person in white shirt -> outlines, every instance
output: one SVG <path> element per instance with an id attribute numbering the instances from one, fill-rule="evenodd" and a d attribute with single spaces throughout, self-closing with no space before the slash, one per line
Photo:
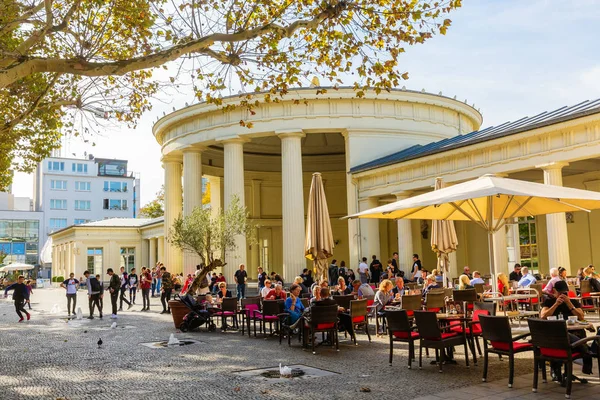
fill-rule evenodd
<path id="1" fill-rule="evenodd" d="M 483 284 L 485 283 L 483 279 L 482 280 L 481 275 L 479 271 L 474 271 L 473 274 L 473 279 L 470 280 L 470 284 L 473 286 L 476 284 Z"/>
<path id="2" fill-rule="evenodd" d="M 521 279 L 519 280 L 518 285 L 520 287 L 528 287 L 532 284 L 536 284 L 536 278 L 530 273 L 529 272 L 527 267 L 522 267 L 521 271 L 523 275 Z"/>
<path id="3" fill-rule="evenodd" d="M 260 296 L 263 298 L 265 298 L 271 290 L 271 281 L 268 279 L 266 279 L 265 282 L 265 286 L 261 289 Z"/>
<path id="4" fill-rule="evenodd" d="M 363 256 L 362 261 L 359 265 L 358 270 L 361 283 L 368 283 L 369 277 L 369 268 L 367 262 L 367 258 Z"/>

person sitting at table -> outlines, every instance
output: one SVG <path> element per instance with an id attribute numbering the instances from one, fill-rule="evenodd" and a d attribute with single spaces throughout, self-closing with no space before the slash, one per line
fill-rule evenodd
<path id="1" fill-rule="evenodd" d="M 521 287 L 528 287 L 532 284 L 536 284 L 536 278 L 529 272 L 528 267 L 522 267 L 522 272 L 523 276 L 522 277 L 518 282 L 518 286 Z"/>
<path id="2" fill-rule="evenodd" d="M 375 293 L 370 285 L 366 284 L 361 284 L 363 283 L 359 280 L 354 280 L 353 282 L 352 280 L 353 291 L 350 293 L 357 297 L 357 299 L 361 299 L 366 297 L 370 297 L 375 295 Z"/>
<path id="3" fill-rule="evenodd" d="M 484 280 L 481 277 L 481 275 L 479 271 L 474 271 L 473 274 L 473 279 L 470 280 L 470 285 L 474 287 L 475 284 L 485 284 Z"/>
<path id="4" fill-rule="evenodd" d="M 443 283 L 443 277 L 442 272 L 437 269 L 433 269 L 435 270 L 432 270 L 431 274 L 435 276 L 436 282 L 444 284 Z"/>
<path id="5" fill-rule="evenodd" d="M 384 316 L 383 310 L 385 306 L 391 303 L 393 296 L 391 291 L 393 286 L 391 280 L 387 279 L 380 282 L 379 289 L 375 295 L 374 302 L 373 304 L 375 312 L 378 316 Z M 382 334 L 383 332 L 381 328 L 378 334 Z"/>
<path id="6" fill-rule="evenodd" d="M 400 273 L 399 272 L 396 276 L 395 282 L 395 286 L 392 290 L 392 292 L 395 298 L 398 298 L 398 294 L 400 297 L 404 295 L 405 290 L 404 285 L 404 281 Z"/>
<path id="7" fill-rule="evenodd" d="M 459 278 L 459 290 L 472 289 L 475 287 L 471 285 L 471 281 L 468 276 L 463 274 Z"/>
<path id="8" fill-rule="evenodd" d="M 416 282 L 421 285 L 424 284 L 425 284 L 427 275 L 428 275 L 428 271 L 424 269 L 421 271 L 421 275 L 416 278 Z"/>
<path id="9" fill-rule="evenodd" d="M 425 287 L 423 290 L 422 295 L 423 299 L 425 299 L 427 295 L 431 290 L 435 289 L 439 289 L 443 288 L 435 281 L 435 276 L 433 275 L 428 275 L 426 278 L 425 283 Z"/>
<path id="10" fill-rule="evenodd" d="M 280 299 L 285 300 L 287 296 L 285 290 L 284 292 L 283 287 L 281 284 L 277 284 L 274 289 L 271 290 L 264 299 L 267 300 L 275 300 Z M 296 284 L 293 285 L 296 285 L 301 290 L 300 286 Z"/>
<path id="11" fill-rule="evenodd" d="M 563 319 L 567 320 L 569 316 L 575 316 L 580 320 L 584 320 L 584 313 L 579 302 L 574 299 L 570 299 L 568 295 L 569 290 L 566 282 L 561 280 L 555 283 L 553 289 L 553 297 L 549 297 L 544 301 L 540 316 L 542 319 L 546 319 L 550 316 L 557 316 L 562 315 Z M 573 352 L 580 352 L 584 354 L 582 372 L 585 374 L 592 374 L 592 359 L 589 353 L 589 349 L 587 345 L 582 345 L 574 349 Z M 560 369 L 562 364 L 561 362 L 551 362 L 553 380 L 561 380 L 561 373 Z M 580 339 L 577 335 L 569 334 L 569 338 L 572 344 Z"/>
<path id="12" fill-rule="evenodd" d="M 269 293 L 272 289 L 271 285 L 272 285 L 271 281 L 270 279 L 266 279 L 265 282 L 265 287 L 262 288 L 260 292 L 260 296 L 264 299 Z"/>
<path id="13" fill-rule="evenodd" d="M 223 297 L 228 298 L 232 297 L 232 295 L 231 291 L 227 290 L 227 286 L 226 282 L 220 282 L 218 286 L 219 289 L 217 293 L 217 298 L 220 299 L 225 298 Z"/>
<path id="14" fill-rule="evenodd" d="M 551 268 L 550 270 L 550 274 L 551 278 L 546 285 L 542 291 L 542 292 L 547 295 L 552 297 L 553 293 L 554 284 L 562 279 L 560 275 L 559 269 L 565 271 L 565 269 L 561 267 L 559 268 Z"/>
<path id="15" fill-rule="evenodd" d="M 311 303 L 311 309 L 314 307 L 319 307 L 326 306 L 337 305 L 337 302 L 331 298 L 330 288 L 319 288 L 319 300 Z M 350 310 L 346 310 L 342 307 L 338 306 L 339 317 L 340 323 L 340 332 L 346 331 L 350 333 L 352 332 L 351 322 L 351 318 L 348 312 Z"/>
<path id="16" fill-rule="evenodd" d="M 338 284 L 334 293 L 334 295 L 349 295 L 352 293 L 352 289 L 347 286 L 343 277 L 339 277 L 338 280 Z"/>
<path id="17" fill-rule="evenodd" d="M 311 306 L 316 302 L 321 300 L 321 287 L 319 286 L 314 286 L 312 293 L 312 296 L 309 303 Z"/>
<path id="18" fill-rule="evenodd" d="M 294 283 L 299 285 L 301 288 L 301 294 L 306 294 L 310 293 L 309 288 L 304 285 L 304 280 L 301 276 L 297 276 L 294 281 Z"/>
<path id="19" fill-rule="evenodd" d="M 513 272 L 510 273 L 508 279 L 509 277 L 509 281 L 513 281 L 518 282 L 522 277 L 521 269 L 521 265 L 517 263 L 514 266 Z"/>
<path id="20" fill-rule="evenodd" d="M 503 296 L 507 296 L 509 293 L 509 280 L 507 276 L 503 273 L 498 273 L 497 278 L 498 292 L 502 294 Z"/>
<path id="21" fill-rule="evenodd" d="M 304 312 L 305 308 L 301 301 L 300 296 L 299 298 L 301 289 L 299 285 L 293 283 L 290 288 L 290 297 L 285 300 L 284 308 L 285 312 L 289 314 L 290 322 L 291 325 L 295 324 L 300 318 Z"/>
<path id="22" fill-rule="evenodd" d="M 470 272 L 470 268 L 469 266 L 465 266 L 463 269 L 463 274 L 468 276 L 470 280 L 472 277 L 472 276 Z"/>

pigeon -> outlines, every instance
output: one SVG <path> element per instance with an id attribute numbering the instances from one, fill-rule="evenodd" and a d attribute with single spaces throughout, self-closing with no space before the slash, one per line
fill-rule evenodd
<path id="1" fill-rule="evenodd" d="M 117 323 L 115 322 L 114 321 L 111 325 L 111 328 L 114 329 L 117 327 Z"/>
<path id="2" fill-rule="evenodd" d="M 100 347 L 101 349 L 101 347 L 103 343 L 102 339 L 100 337 L 97 343 L 99 349 Z"/>

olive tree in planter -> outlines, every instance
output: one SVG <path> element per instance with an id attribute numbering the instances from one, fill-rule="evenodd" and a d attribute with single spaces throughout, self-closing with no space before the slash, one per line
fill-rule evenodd
<path id="1" fill-rule="evenodd" d="M 177 217 L 169 231 L 167 240 L 176 247 L 183 251 L 189 251 L 198 255 L 202 263 L 202 269 L 193 282 L 187 293 L 195 294 L 200 290 L 208 287 L 209 283 L 206 277 L 209 272 L 226 264 L 224 260 L 226 252 L 235 250 L 237 246 L 235 240 L 237 236 L 242 235 L 246 236 L 248 242 L 255 242 L 256 225 L 250 220 L 249 215 L 237 196 L 233 196 L 231 202 L 226 210 L 222 210 L 216 215 L 212 213 L 210 208 L 205 208 L 201 206 L 196 207 L 190 215 Z"/>

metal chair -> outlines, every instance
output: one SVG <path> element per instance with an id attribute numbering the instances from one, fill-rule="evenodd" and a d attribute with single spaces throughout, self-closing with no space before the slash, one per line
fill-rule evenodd
<path id="1" fill-rule="evenodd" d="M 566 373 L 566 391 L 565 396 L 568 400 L 571 394 L 573 371 L 573 361 L 584 357 L 584 353 L 577 351 L 577 347 L 585 344 L 590 341 L 600 341 L 600 336 L 593 336 L 584 338 L 573 343 L 570 342 L 566 321 L 560 320 L 552 321 L 530 318 L 528 322 L 531 334 L 531 341 L 534 347 L 534 367 L 533 392 L 537 392 L 539 370 L 541 367 L 543 383 L 546 381 L 546 374 L 545 361 L 552 361 L 565 363 Z M 600 358 L 598 358 L 598 367 L 600 370 Z"/>
<path id="2" fill-rule="evenodd" d="M 524 334 L 514 337 L 512 335 L 509 318 L 504 316 L 490 316 L 480 315 L 479 320 L 484 341 L 484 364 L 482 381 L 486 381 L 487 377 L 489 352 L 502 356 L 505 355 L 509 357 L 509 378 L 508 387 L 512 388 L 514 376 L 514 355 L 526 351 L 533 351 L 533 346 L 528 343 L 524 343 L 517 341 L 529 336 L 529 333 Z"/>
<path id="3" fill-rule="evenodd" d="M 227 318 L 232 318 L 233 328 L 239 328 L 237 318 L 238 311 L 237 306 L 237 298 L 232 298 L 227 297 L 222 299 L 221 310 L 216 313 L 216 315 L 221 317 L 221 325 L 222 331 L 226 331 L 228 329 L 228 325 L 226 324 Z"/>
<path id="4" fill-rule="evenodd" d="M 241 308 L 240 313 L 242 316 L 242 335 L 246 334 L 245 333 L 245 327 L 247 326 L 249 337 L 251 336 L 250 321 L 255 321 L 256 321 L 255 313 L 260 312 L 261 302 L 260 297 L 253 297 L 251 298 L 241 299 Z M 254 326 L 256 327 L 256 323 L 254 322 Z"/>
<path id="5" fill-rule="evenodd" d="M 279 331 L 279 317 L 278 315 L 282 313 L 284 308 L 283 305 L 283 300 L 267 300 L 262 302 L 262 311 L 260 310 L 254 312 L 254 335 L 256 338 L 256 322 L 259 322 L 260 332 L 266 335 L 266 324 L 268 321 L 271 334 L 273 336 L 273 323 L 275 323 L 277 332 Z"/>
<path id="6" fill-rule="evenodd" d="M 409 343 L 408 368 L 411 369 L 412 365 L 412 361 L 415 357 L 414 342 L 419 340 L 419 334 L 412 325 L 409 320 L 407 310 L 389 311 L 384 311 L 388 327 L 390 342 L 390 347 L 389 362 L 392 366 L 393 354 L 393 343 L 396 342 Z"/>
<path id="7" fill-rule="evenodd" d="M 466 337 L 464 333 L 450 332 L 442 332 L 439 326 L 435 312 L 425 311 L 415 311 L 414 315 L 419 335 L 420 344 L 419 369 L 422 369 L 422 352 L 423 348 L 434 348 L 439 362 L 439 371 L 441 374 L 445 357 L 445 349 L 451 347 L 457 346 L 462 344 L 464 348 L 466 365 L 469 366 L 469 361 Z"/>

